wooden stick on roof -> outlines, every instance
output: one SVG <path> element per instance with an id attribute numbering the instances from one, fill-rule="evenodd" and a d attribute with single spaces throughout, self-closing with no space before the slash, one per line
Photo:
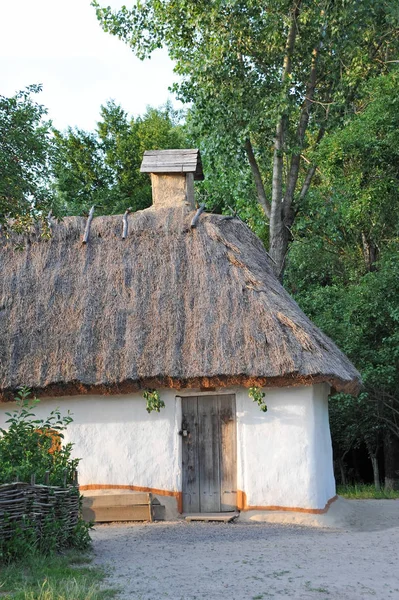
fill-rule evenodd
<path id="1" fill-rule="evenodd" d="M 95 206 L 94 204 L 90 210 L 83 237 L 82 242 L 83 244 L 87 244 L 89 238 L 91 222 L 93 218 L 94 214 Z"/>
<path id="2" fill-rule="evenodd" d="M 199 218 L 202 213 L 205 209 L 205 204 L 201 204 L 199 208 L 197 209 L 196 213 L 193 218 L 191 222 L 191 228 L 195 228 L 199 220 Z"/>
<path id="3" fill-rule="evenodd" d="M 123 226 L 122 239 L 126 239 L 128 234 L 128 216 L 132 209 L 133 208 L 128 208 L 125 212 L 123 216 Z"/>

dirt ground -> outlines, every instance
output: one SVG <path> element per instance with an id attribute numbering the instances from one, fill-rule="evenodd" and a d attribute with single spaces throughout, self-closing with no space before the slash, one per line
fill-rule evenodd
<path id="1" fill-rule="evenodd" d="M 114 524 L 97 526 L 93 534 L 95 562 L 109 569 L 108 584 L 120 588 L 120 600 L 159 600 L 165 598 L 176 600 L 252 600 L 290 598 L 297 600 L 329 599 L 334 600 L 399 600 L 399 500 L 376 500 L 346 501 L 340 499 L 335 511 L 337 517 L 333 527 L 329 518 L 323 526 L 311 527 L 294 523 L 247 522 L 239 521 L 233 524 L 176 522 L 147 524 Z"/>

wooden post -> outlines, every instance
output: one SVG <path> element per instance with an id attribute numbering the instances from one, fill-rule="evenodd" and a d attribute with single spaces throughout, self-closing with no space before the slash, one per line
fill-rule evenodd
<path id="1" fill-rule="evenodd" d="M 83 244 L 87 244 L 89 238 L 91 222 L 93 218 L 95 206 L 94 207 L 94 204 L 90 210 L 83 237 L 82 242 Z"/>
<path id="2" fill-rule="evenodd" d="M 76 487 L 78 487 L 78 472 L 75 468 L 75 470 L 73 470 L 73 485 Z"/>
<path id="3" fill-rule="evenodd" d="M 128 208 L 125 212 L 123 216 L 123 226 L 122 239 L 126 239 L 128 234 L 128 216 L 132 209 L 130 208 Z"/>
<path id="4" fill-rule="evenodd" d="M 192 173 L 186 173 L 186 203 L 192 208 L 196 207 L 195 206 L 194 191 L 194 174 Z"/>
<path id="5" fill-rule="evenodd" d="M 198 222 L 200 216 L 205 209 L 205 204 L 201 204 L 199 208 L 197 209 L 196 213 L 193 218 L 191 222 L 191 227 L 192 229 L 195 228 Z"/>
<path id="6" fill-rule="evenodd" d="M 153 511 L 152 502 L 153 496 L 152 498 L 152 493 L 149 493 L 148 495 L 149 513 L 149 518 L 150 522 L 153 522 Z"/>
<path id="7" fill-rule="evenodd" d="M 63 487 L 66 487 L 67 483 L 67 469 L 64 469 L 63 474 Z"/>
<path id="8" fill-rule="evenodd" d="M 48 486 L 49 484 L 49 479 L 50 471 L 46 471 L 45 473 L 44 480 L 44 485 Z"/>
<path id="9" fill-rule="evenodd" d="M 35 474 L 32 474 L 31 477 L 31 486 L 34 486 L 35 484 Z"/>

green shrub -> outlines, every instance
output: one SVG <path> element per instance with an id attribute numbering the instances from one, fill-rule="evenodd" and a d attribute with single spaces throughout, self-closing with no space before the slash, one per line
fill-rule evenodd
<path id="1" fill-rule="evenodd" d="M 0 428 L 0 484 L 12 483 L 16 481 L 30 483 L 33 474 L 35 478 L 35 483 L 63 487 L 74 482 L 74 475 L 80 459 L 71 458 L 73 444 L 62 444 L 65 429 L 73 420 L 69 412 L 63 417 L 58 409 L 52 410 L 46 419 L 38 419 L 32 411 L 39 401 L 30 397 L 30 391 L 26 388 L 22 388 L 16 397 L 17 409 L 13 412 L 6 413 L 9 418 L 6 422 L 9 426 L 7 430 Z M 16 521 L 10 521 L 6 512 L 0 512 L 0 524 L 6 524 L 10 534 L 6 539 L 0 539 L 0 562 L 9 562 L 24 556 L 36 553 L 50 555 L 63 548 L 70 547 L 85 549 L 90 545 L 89 531 L 91 526 L 79 518 L 74 528 L 70 529 L 64 525 L 68 520 L 68 510 L 59 499 L 55 506 L 39 519 L 32 517 L 32 500 L 27 499 L 26 514 Z M 78 489 L 71 486 L 68 494 L 79 495 Z M 48 494 L 54 494 L 54 487 L 48 487 Z"/>
<path id="2" fill-rule="evenodd" d="M 69 412 L 63 417 L 58 409 L 53 410 L 46 419 L 38 419 L 32 411 L 39 401 L 37 398 L 30 399 L 30 390 L 22 387 L 16 398 L 18 409 L 11 413 L 5 413 L 9 417 L 6 422 L 9 426 L 7 430 L 0 428 L 0 483 L 10 483 L 16 481 L 31 482 L 31 476 L 35 475 L 36 483 L 44 484 L 46 471 L 50 474 L 49 485 L 63 485 L 65 478 L 67 483 L 73 483 L 73 474 L 80 460 L 71 458 L 72 446 L 71 442 L 62 447 L 63 432 L 73 420 Z"/>

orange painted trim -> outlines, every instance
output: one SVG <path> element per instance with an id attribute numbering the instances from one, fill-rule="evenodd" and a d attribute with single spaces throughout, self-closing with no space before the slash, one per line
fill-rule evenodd
<path id="1" fill-rule="evenodd" d="M 144 492 L 152 493 L 160 496 L 175 497 L 177 504 L 177 510 L 181 515 L 183 512 L 183 496 L 182 492 L 139 486 L 106 484 L 90 484 L 79 486 L 80 491 L 84 491 L 106 489 L 117 489 Z M 323 509 L 311 509 L 296 507 L 274 506 L 254 506 L 248 505 L 245 491 L 237 490 L 237 509 L 240 511 L 281 511 L 298 512 L 312 514 L 325 514 L 333 502 L 338 499 L 337 494 L 328 501 Z"/>
<path id="2" fill-rule="evenodd" d="M 324 508 L 320 509 L 312 509 L 296 507 L 274 506 L 252 506 L 247 504 L 246 493 L 242 491 L 238 490 L 237 493 L 237 506 L 238 510 L 243 511 L 283 511 L 298 512 L 312 514 L 325 514 L 328 510 L 330 506 L 338 497 L 337 495 L 331 498 L 326 504 Z"/>
<path id="3" fill-rule="evenodd" d="M 154 488 L 140 486 L 126 485 L 102 484 L 89 484 L 79 486 L 80 491 L 84 491 L 106 489 L 117 489 L 151 493 L 162 496 L 175 497 L 177 501 L 177 509 L 179 513 L 183 513 L 183 503 L 182 492 L 165 490 Z"/>

